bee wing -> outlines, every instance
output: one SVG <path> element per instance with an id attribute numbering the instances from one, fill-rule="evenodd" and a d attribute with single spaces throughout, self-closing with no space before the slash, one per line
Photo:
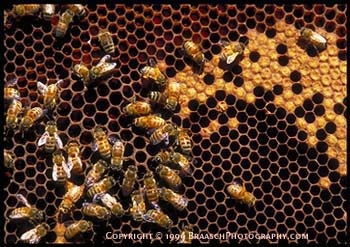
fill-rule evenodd
<path id="1" fill-rule="evenodd" d="M 43 145 L 47 142 L 47 138 L 49 137 L 49 133 L 46 131 L 40 138 L 38 142 L 38 145 L 39 147 Z"/>
<path id="2" fill-rule="evenodd" d="M 323 36 L 316 32 L 313 32 L 312 39 L 316 41 L 317 42 L 321 43 L 325 43 L 328 41 Z"/>
<path id="3" fill-rule="evenodd" d="M 143 218 L 146 222 L 155 223 L 155 220 L 146 213 L 146 214 L 143 215 Z"/>
<path id="4" fill-rule="evenodd" d="M 101 200 L 101 198 L 103 194 L 95 194 L 93 197 L 93 201 L 92 199 L 93 203 L 96 203 Z"/>
<path id="5" fill-rule="evenodd" d="M 218 42 L 221 46 L 225 46 L 229 45 L 229 42 L 225 40 L 219 40 L 219 42 Z"/>
<path id="6" fill-rule="evenodd" d="M 149 66 L 154 67 L 156 67 L 157 63 L 155 60 L 156 59 L 150 58 L 149 57 L 148 62 Z"/>
<path id="7" fill-rule="evenodd" d="M 42 95 L 47 93 L 48 89 L 48 87 L 44 84 L 42 82 L 38 81 L 37 84 L 37 88 L 38 90 Z"/>
<path id="8" fill-rule="evenodd" d="M 116 66 L 117 64 L 113 62 L 114 63 L 111 62 L 110 64 L 109 62 L 105 68 L 105 71 L 109 71 L 113 70 Z"/>
<path id="9" fill-rule="evenodd" d="M 29 203 L 27 199 L 21 194 L 16 194 L 17 199 L 27 207 L 32 207 Z"/>
<path id="10" fill-rule="evenodd" d="M 58 180 L 57 175 L 57 166 L 58 165 L 54 164 L 52 172 L 52 177 L 53 181 L 57 181 Z"/>
<path id="11" fill-rule="evenodd" d="M 114 136 L 109 136 L 108 139 L 109 143 L 114 145 L 117 141 L 118 139 Z"/>
<path id="12" fill-rule="evenodd" d="M 98 145 L 96 141 L 94 141 L 92 145 L 92 149 L 94 152 L 98 151 Z"/>
<path id="13" fill-rule="evenodd" d="M 39 242 L 40 238 L 38 237 L 37 230 L 38 229 L 34 228 L 22 234 L 20 238 L 23 241 L 27 241 L 25 242 L 29 241 L 29 243 L 33 244 Z"/>
<path id="14" fill-rule="evenodd" d="M 67 178 L 70 178 L 71 176 L 70 170 L 66 162 L 64 160 L 62 163 L 62 166 L 67 176 Z"/>
<path id="15" fill-rule="evenodd" d="M 59 149 L 63 149 L 63 144 L 61 139 L 57 133 L 54 134 L 55 136 L 56 143 L 59 148 Z"/>
<path id="16" fill-rule="evenodd" d="M 97 66 L 102 64 L 103 63 L 111 61 L 111 56 L 110 55 L 106 55 L 103 57 L 102 58 L 98 64 L 97 65 Z"/>
<path id="17" fill-rule="evenodd" d="M 238 55 L 238 53 L 235 53 L 227 57 L 226 63 L 229 64 L 233 63 L 236 59 Z"/>

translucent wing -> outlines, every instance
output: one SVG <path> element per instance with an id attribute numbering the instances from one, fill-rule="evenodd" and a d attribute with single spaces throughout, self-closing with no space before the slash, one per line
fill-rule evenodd
<path id="1" fill-rule="evenodd" d="M 57 179 L 57 166 L 58 165 L 54 164 L 52 174 L 52 179 L 55 181 L 57 181 L 58 177 Z"/>
<path id="2" fill-rule="evenodd" d="M 70 170 L 66 162 L 64 160 L 62 163 L 62 166 L 67 176 L 67 178 L 70 178 L 71 176 Z"/>
<path id="3" fill-rule="evenodd" d="M 235 53 L 227 57 L 226 63 L 229 64 L 233 63 L 236 59 L 239 53 Z"/>
<path id="4" fill-rule="evenodd" d="M 37 84 L 37 88 L 38 90 L 42 95 L 47 93 L 48 89 L 48 87 L 44 84 L 42 82 L 38 81 Z"/>
<path id="5" fill-rule="evenodd" d="M 109 71 L 113 70 L 116 66 L 118 64 L 114 63 L 108 63 L 106 67 L 105 68 L 105 72 L 108 71 Z"/>
<path id="6" fill-rule="evenodd" d="M 110 55 L 106 55 L 103 57 L 102 58 L 98 64 L 97 66 L 103 63 L 111 61 L 111 56 Z"/>
<path id="7" fill-rule="evenodd" d="M 148 62 L 149 66 L 154 67 L 158 64 L 157 63 L 153 58 L 149 58 Z"/>
<path id="8" fill-rule="evenodd" d="M 55 133 L 55 137 L 56 143 L 59 148 L 59 149 L 63 149 L 63 144 L 61 139 L 57 133 Z"/>
<path id="9" fill-rule="evenodd" d="M 312 39 L 319 43 L 325 43 L 327 42 L 325 38 L 326 37 L 324 37 L 321 35 L 315 32 L 313 32 Z"/>
<path id="10" fill-rule="evenodd" d="M 49 137 L 49 133 L 46 131 L 40 138 L 38 142 L 38 145 L 39 147 L 43 145 L 47 142 L 47 138 Z"/>
<path id="11" fill-rule="evenodd" d="M 31 206 L 26 198 L 21 194 L 16 194 L 17 199 L 27 207 L 31 207 Z"/>
<path id="12" fill-rule="evenodd" d="M 219 40 L 219 44 L 222 46 L 225 46 L 229 45 L 229 42 L 225 40 Z"/>
<path id="13" fill-rule="evenodd" d="M 23 241 L 28 242 L 32 244 L 38 243 L 40 239 L 40 238 L 37 233 L 37 229 L 35 228 L 33 229 L 32 229 L 22 234 L 20 239 Z"/>

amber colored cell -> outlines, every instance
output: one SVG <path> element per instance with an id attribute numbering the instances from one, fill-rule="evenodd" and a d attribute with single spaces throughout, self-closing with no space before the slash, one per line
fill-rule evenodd
<path id="1" fill-rule="evenodd" d="M 331 182 L 328 177 L 321 177 L 318 183 L 321 188 L 324 189 L 329 189 L 330 185 L 331 187 Z"/>

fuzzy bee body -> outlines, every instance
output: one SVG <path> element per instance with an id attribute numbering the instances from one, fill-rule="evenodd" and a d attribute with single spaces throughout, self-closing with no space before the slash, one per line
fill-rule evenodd
<path id="1" fill-rule="evenodd" d="M 174 111 L 177 105 L 178 105 L 178 101 L 180 94 L 180 83 L 177 82 L 177 81 L 170 79 L 169 79 L 167 83 L 167 89 L 168 97 L 166 100 L 165 108 L 170 109 L 168 110 Z"/>
<path id="2" fill-rule="evenodd" d="M 56 11 L 56 6 L 53 4 L 41 4 L 41 8 L 43 19 L 47 21 L 51 21 L 53 16 L 55 15 Z"/>
<path id="3" fill-rule="evenodd" d="M 192 149 L 192 142 L 190 137 L 186 131 L 184 130 L 180 130 L 178 134 L 178 138 L 177 145 L 179 145 L 183 153 L 189 155 L 191 153 Z"/>
<path id="4" fill-rule="evenodd" d="M 94 81 L 100 78 L 106 77 L 112 73 L 117 64 L 113 62 L 111 62 L 111 56 L 109 55 L 105 55 L 96 66 L 93 66 L 90 71 L 89 76 L 91 81 Z"/>
<path id="5" fill-rule="evenodd" d="M 154 131 L 150 137 L 150 142 L 154 145 L 156 145 L 162 142 L 163 141 L 165 141 L 165 144 L 168 145 L 169 143 L 169 137 L 172 136 L 177 135 L 177 128 L 174 124 L 168 123 L 166 123 L 166 124 L 158 128 Z"/>
<path id="6" fill-rule="evenodd" d="M 57 83 L 47 86 L 39 81 L 37 82 L 37 86 L 39 91 L 43 96 L 43 103 L 45 108 L 49 110 L 53 110 L 55 107 L 57 103 L 58 97 L 59 86 L 63 81 L 64 80 L 59 80 Z"/>
<path id="7" fill-rule="evenodd" d="M 32 127 L 35 122 L 36 122 L 43 117 L 44 113 L 43 109 L 39 107 L 36 107 L 32 108 L 27 111 L 22 119 L 20 126 L 21 131 L 25 131 Z"/>
<path id="8" fill-rule="evenodd" d="M 61 139 L 57 133 L 57 127 L 55 122 L 51 121 L 49 121 L 46 126 L 46 130 L 42 136 L 40 138 L 38 142 L 38 146 L 40 147 L 40 146 L 44 145 L 44 148 L 47 153 L 52 153 L 55 151 L 56 147 L 56 146 L 60 149 L 64 148 L 63 147 L 63 144 L 61 140 Z"/>
<path id="9" fill-rule="evenodd" d="M 6 128 L 9 129 L 14 129 L 17 127 L 18 123 L 18 116 L 22 110 L 22 104 L 20 101 L 16 100 L 14 100 L 10 105 L 8 109 L 7 108 L 6 121 Z"/>
<path id="10" fill-rule="evenodd" d="M 95 203 L 83 203 L 82 209 L 82 213 L 87 216 L 94 217 L 95 217 L 100 220 L 107 220 L 111 217 L 111 213 L 110 212 L 107 208 L 102 206 Z"/>
<path id="11" fill-rule="evenodd" d="M 67 148 L 68 158 L 68 162 L 67 164 L 71 174 L 78 175 L 82 175 L 83 171 L 83 164 L 80 157 L 80 149 L 79 145 L 76 141 L 72 141 L 68 144 Z"/>
<path id="12" fill-rule="evenodd" d="M 165 214 L 161 211 L 159 210 L 149 209 L 144 216 L 145 221 L 149 222 L 154 223 L 166 229 L 170 229 L 173 225 L 173 221 Z"/>
<path id="13" fill-rule="evenodd" d="M 153 205 L 155 208 L 159 208 L 158 204 L 159 198 L 159 194 L 156 181 L 154 178 L 153 173 L 150 171 L 148 171 L 144 176 L 143 180 L 144 184 L 145 191 L 146 197 L 149 203 Z"/>
<path id="14" fill-rule="evenodd" d="M 148 64 L 140 69 L 141 74 L 143 79 L 148 80 L 154 81 L 156 84 L 160 85 L 164 85 L 166 81 L 166 77 L 157 66 L 157 62 L 153 59 L 149 59 Z"/>
<path id="15" fill-rule="evenodd" d="M 111 165 L 111 169 L 114 170 L 120 171 L 123 167 L 124 155 L 125 147 L 122 141 L 118 140 L 116 140 L 112 147 L 112 152 Z"/>
<path id="16" fill-rule="evenodd" d="M 303 27 L 300 31 L 300 34 L 303 39 L 307 41 L 309 45 L 313 46 L 319 52 L 320 52 L 324 51 L 327 47 L 327 41 L 325 37 L 316 32 L 311 29 Z"/>
<path id="17" fill-rule="evenodd" d="M 59 20 L 55 30 L 54 33 L 56 37 L 61 38 L 65 35 L 71 23 L 73 22 L 74 14 L 70 9 L 66 9 L 59 17 Z"/>
<path id="18" fill-rule="evenodd" d="M 238 58 L 243 55 L 244 50 L 245 48 L 245 44 L 241 42 L 231 43 L 230 43 L 226 41 L 220 41 L 220 43 L 222 46 L 223 47 L 220 57 L 225 63 L 229 65 L 235 63 Z"/>
<path id="19" fill-rule="evenodd" d="M 175 171 L 168 167 L 163 165 L 159 165 L 156 170 L 162 180 L 163 180 L 167 183 L 170 188 L 176 190 L 174 191 L 178 191 L 182 185 L 182 181 L 181 178 Z"/>
<path id="20" fill-rule="evenodd" d="M 20 202 L 26 206 L 16 208 L 10 213 L 9 218 L 13 220 L 14 219 L 21 219 L 28 220 L 36 222 L 40 222 L 44 220 L 44 212 L 41 210 L 40 210 L 34 206 L 30 205 L 25 197 L 21 194 L 17 194 L 16 196 L 19 201 Z"/>
<path id="21" fill-rule="evenodd" d="M 98 150 L 101 157 L 102 158 L 109 161 L 111 158 L 111 146 L 109 143 L 107 135 L 102 128 L 98 127 L 97 126 L 94 132 L 94 136 L 96 148 L 94 148 Z"/>
<path id="22" fill-rule="evenodd" d="M 103 160 L 99 160 L 99 161 L 95 163 L 86 176 L 85 180 L 85 184 L 88 188 L 89 187 L 96 183 L 100 180 L 107 170 L 108 166 L 108 164 Z"/>
<path id="23" fill-rule="evenodd" d="M 149 98 L 151 102 L 162 104 L 165 104 L 167 99 L 167 95 L 168 94 L 157 91 L 151 91 L 148 95 Z"/>
<path id="24" fill-rule="evenodd" d="M 20 17 L 30 15 L 35 15 L 40 9 L 40 5 L 38 4 L 19 4 L 14 6 L 14 10 L 13 12 L 16 17 L 18 16 Z"/>
<path id="25" fill-rule="evenodd" d="M 67 178 L 70 178 L 70 172 L 66 162 L 65 158 L 62 153 L 62 151 L 57 151 L 53 153 L 53 166 L 52 177 L 54 181 L 58 183 L 63 184 L 66 182 Z"/>
<path id="26" fill-rule="evenodd" d="M 84 185 L 79 186 L 69 182 L 67 182 L 67 191 L 64 196 L 59 207 L 59 212 L 65 214 L 67 214 L 71 209 L 76 202 L 82 197 L 84 190 Z"/>
<path id="27" fill-rule="evenodd" d="M 123 181 L 121 187 L 123 196 L 128 196 L 133 191 L 137 177 L 137 167 L 133 165 L 130 165 L 125 173 Z"/>
<path id="28" fill-rule="evenodd" d="M 130 213 L 135 221 L 143 221 L 143 217 L 146 212 L 146 205 L 144 201 L 143 194 L 140 190 L 136 190 L 132 192 L 131 197 L 132 204 L 130 208 Z"/>
<path id="29" fill-rule="evenodd" d="M 91 231 L 93 228 L 93 223 L 89 221 L 83 220 L 79 220 L 69 225 L 66 229 L 64 235 L 65 239 L 70 240 L 80 233 L 85 233 L 83 232 Z"/>
<path id="30" fill-rule="evenodd" d="M 165 187 L 161 188 L 160 196 L 163 200 L 168 202 L 177 209 L 182 211 L 183 210 L 187 207 L 188 203 L 188 199 L 178 194 L 167 188 L 163 188 Z"/>
<path id="31" fill-rule="evenodd" d="M 201 49 L 200 46 L 192 41 L 186 41 L 183 46 L 183 50 L 184 50 L 186 56 L 190 58 L 198 65 L 202 66 L 205 60 L 205 58 L 204 54 Z"/>
<path id="32" fill-rule="evenodd" d="M 115 179 L 113 177 L 109 176 L 94 184 L 88 189 L 87 193 L 88 197 L 92 198 L 97 195 L 100 194 L 102 194 L 106 192 L 112 188 L 116 183 Z"/>
<path id="33" fill-rule="evenodd" d="M 151 113 L 151 107 L 149 103 L 140 101 L 135 101 L 129 104 L 125 107 L 123 109 L 126 115 L 134 115 L 138 116 L 147 115 Z"/>
<path id="34" fill-rule="evenodd" d="M 109 194 L 107 193 L 106 193 L 101 196 L 100 195 L 100 199 L 103 205 L 110 209 L 111 213 L 116 216 L 119 217 L 124 215 L 125 213 L 125 211 L 121 203 L 117 201 L 117 199 Z"/>
<path id="35" fill-rule="evenodd" d="M 102 32 L 101 31 L 98 35 L 98 39 L 100 43 L 102 48 L 104 49 L 106 53 L 111 54 L 113 54 L 115 52 L 115 48 L 112 36 L 110 32 L 106 31 Z"/>
<path id="36" fill-rule="evenodd" d="M 150 129 L 154 128 L 158 128 L 164 125 L 165 125 L 165 120 L 162 118 L 156 115 L 150 115 L 146 116 L 142 116 L 135 119 L 134 122 L 135 126 L 138 127 Z"/>
<path id="37" fill-rule="evenodd" d="M 43 237 L 45 237 L 50 229 L 50 227 L 48 224 L 44 223 L 37 225 L 36 227 L 26 232 L 21 235 L 20 240 L 26 243 L 33 244 L 38 244 Z"/>
<path id="38" fill-rule="evenodd" d="M 246 188 L 241 184 L 235 181 L 235 182 L 227 187 L 227 191 L 231 197 L 245 204 L 246 204 L 250 207 L 254 206 L 256 201 L 256 199 L 254 195 L 246 190 Z"/>

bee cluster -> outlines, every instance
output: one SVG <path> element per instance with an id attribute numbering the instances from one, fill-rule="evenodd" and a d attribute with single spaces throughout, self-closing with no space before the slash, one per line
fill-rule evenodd
<path id="1" fill-rule="evenodd" d="M 32 243 L 42 241 L 59 243 L 97 241 L 108 241 L 103 234 L 107 231 L 130 233 L 165 231 L 179 234 L 178 243 L 191 243 L 190 233 L 242 232 L 247 230 L 261 232 L 269 231 L 306 233 L 320 241 L 326 236 L 337 240 L 342 239 L 343 219 L 347 215 L 342 207 L 333 207 L 344 201 L 336 192 L 342 190 L 342 177 L 346 172 L 346 166 L 337 166 L 336 155 L 327 157 L 324 153 L 324 142 L 332 142 L 337 152 L 344 149 L 346 143 L 336 144 L 343 121 L 327 113 L 324 134 L 308 121 L 314 109 L 297 97 L 309 89 L 303 80 L 308 74 L 305 68 L 299 71 L 291 54 L 302 54 L 299 59 L 313 58 L 311 67 L 318 67 L 318 60 L 327 61 L 328 54 L 336 54 L 335 41 L 330 38 L 329 23 L 325 27 L 327 33 L 306 23 L 286 28 L 285 37 L 280 22 L 271 24 L 275 14 L 277 19 L 286 11 L 285 21 L 290 24 L 291 15 L 289 7 L 217 6 L 150 6 L 136 5 L 134 9 L 119 5 L 93 6 L 71 5 L 30 4 L 15 6 L 5 17 L 16 22 L 26 15 L 39 16 L 33 25 L 34 49 L 39 51 L 32 60 L 28 48 L 12 62 L 10 57 L 13 51 L 21 53 L 21 33 L 31 37 L 31 29 L 16 30 L 16 23 L 9 29 L 5 43 L 9 48 L 5 55 L 9 60 L 5 68 L 8 83 L 4 90 L 6 111 L 4 163 L 11 181 L 6 190 L 6 242 L 22 241 Z M 331 66 L 320 65 L 321 74 L 329 70 L 333 79 L 339 60 L 329 59 Z M 318 94 L 311 98 L 320 116 L 323 105 Z M 341 24 L 342 17 L 332 17 L 332 8 L 326 7 L 326 17 Z M 328 91 L 323 92 L 318 88 L 325 104 L 332 108 L 334 102 L 329 102 Z M 343 114 L 342 106 L 343 94 L 338 94 L 336 114 Z M 295 94 L 302 106 L 294 110 L 298 103 L 286 100 Z M 314 131 L 309 149 L 304 141 Z M 24 55 L 26 72 L 21 72 L 21 59 Z M 300 13 L 300 6 L 296 6 L 292 15 Z M 43 78 L 58 78 L 53 84 Z M 304 123 L 302 115 L 303 107 L 307 110 Z M 314 7 L 318 19 L 321 7 Z M 267 26 L 266 36 L 263 21 L 266 15 Z M 329 81 L 322 76 L 322 84 L 329 85 Z M 24 46 L 30 46 L 28 36 L 24 41 Z M 342 90 L 341 83 L 337 82 L 336 90 Z M 20 79 L 13 79 L 8 75 L 16 74 Z M 289 89 L 289 81 L 297 82 Z M 288 73 L 288 58 L 292 72 Z M 31 66 L 38 63 L 34 73 Z M 40 44 L 44 51 L 41 59 Z M 282 86 L 273 84 L 281 80 Z M 318 77 L 311 71 L 311 78 Z M 19 44 L 11 45 L 11 39 Z M 112 242 L 128 242 L 119 239 Z M 31 100 L 30 108 L 26 96 Z M 163 239 L 154 241 L 169 242 Z M 263 54 L 265 48 L 269 54 Z"/>

